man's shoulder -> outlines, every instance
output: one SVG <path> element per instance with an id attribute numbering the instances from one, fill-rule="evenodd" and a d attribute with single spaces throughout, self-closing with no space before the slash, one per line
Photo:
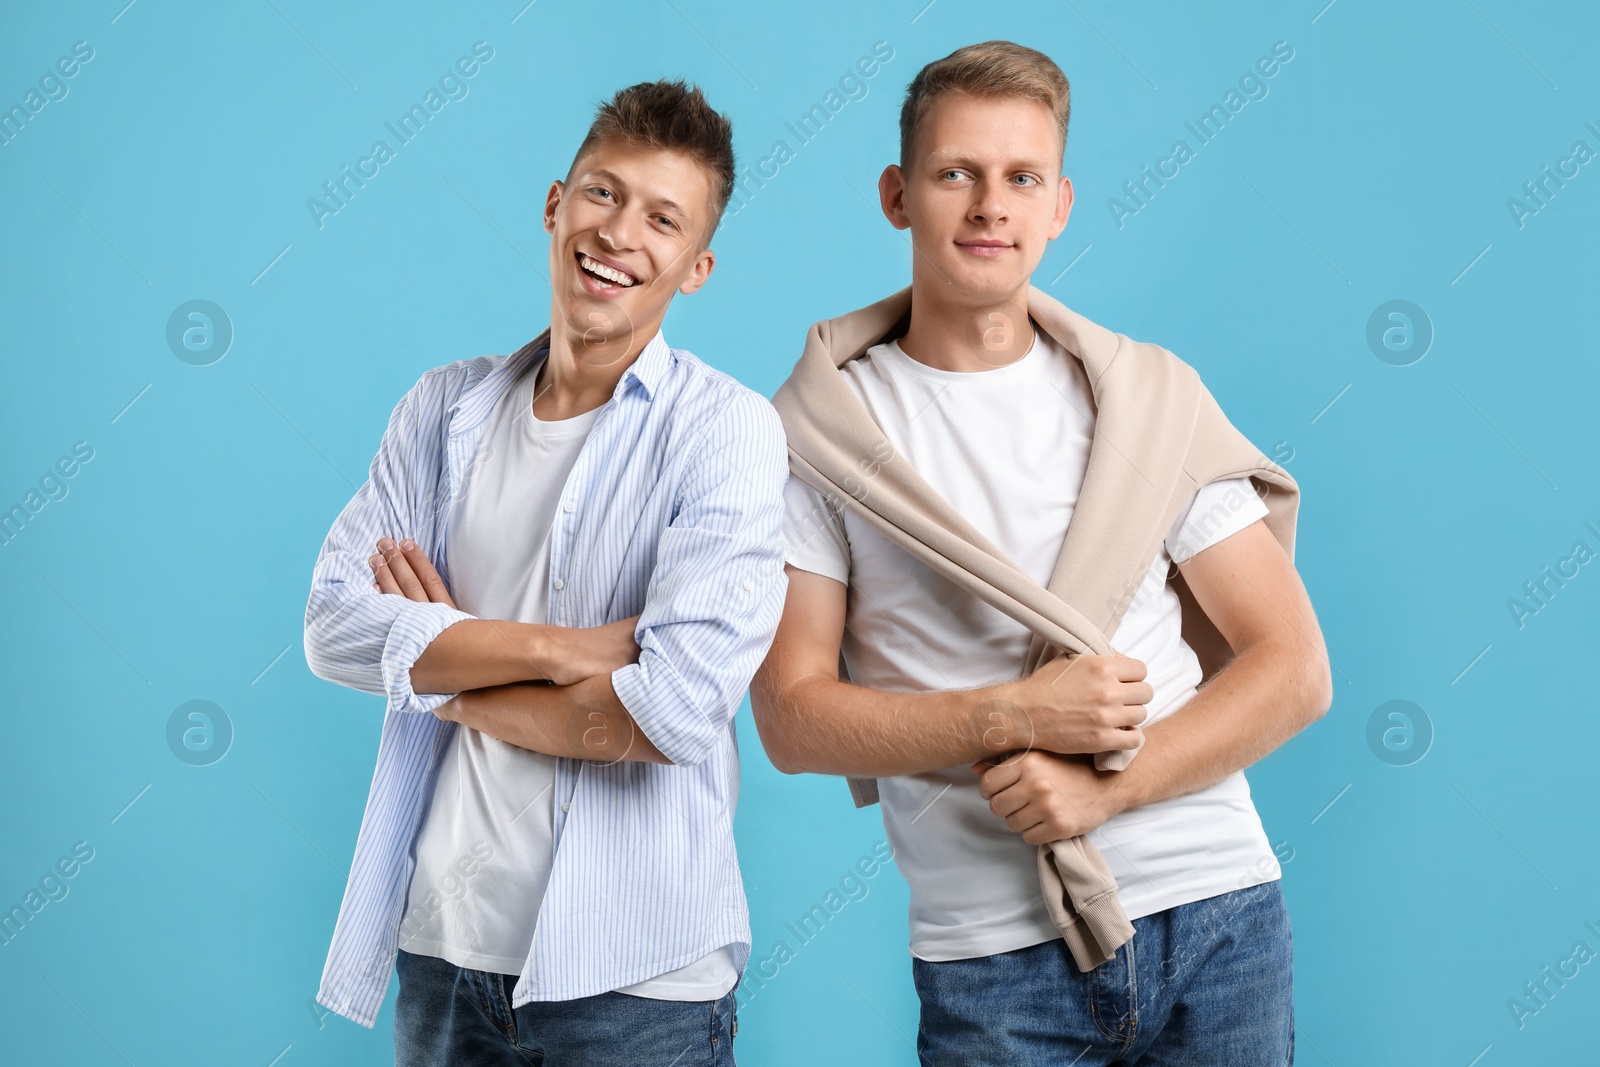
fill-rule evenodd
<path id="1" fill-rule="evenodd" d="M 689 350 L 673 347 L 671 353 L 680 382 L 679 391 L 681 400 L 689 401 L 695 411 L 723 412 L 776 425 L 778 421 L 777 414 L 767 397 L 727 373 L 707 363 Z"/>
<path id="2" fill-rule="evenodd" d="M 1144 325 L 1135 326 L 1139 336 L 1087 316 L 1035 287 L 1030 292 L 1030 316 L 1058 343 L 1065 343 L 1086 366 L 1092 363 L 1101 365 L 1126 364 L 1128 369 L 1138 371 L 1130 377 L 1139 377 L 1152 372 L 1162 373 L 1197 374 L 1194 366 L 1160 343 L 1146 338 Z M 1054 328 L 1064 328 L 1067 334 L 1058 336 Z"/>
<path id="3" fill-rule="evenodd" d="M 1147 383 L 1152 380 L 1150 376 L 1159 373 L 1180 378 L 1191 376 L 1199 378 L 1199 370 L 1194 364 L 1181 357 L 1159 342 L 1113 330 L 1109 331 L 1116 341 L 1116 360 L 1126 360 L 1141 372 L 1133 378 Z"/>
<path id="4" fill-rule="evenodd" d="M 402 400 L 401 405 L 410 405 L 416 417 L 430 421 L 438 421 L 468 393 L 518 353 L 484 355 L 461 359 L 424 371 Z"/>
<path id="5" fill-rule="evenodd" d="M 424 392 L 462 392 L 481 381 L 495 369 L 509 359 L 509 355 L 484 355 L 457 360 L 425 371 L 417 383 L 417 388 Z"/>

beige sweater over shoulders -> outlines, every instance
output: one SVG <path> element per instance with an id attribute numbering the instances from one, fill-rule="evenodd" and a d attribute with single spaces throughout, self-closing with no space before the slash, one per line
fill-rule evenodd
<path id="1" fill-rule="evenodd" d="M 926 565 L 1027 627 L 1033 634 L 1023 673 L 1061 654 L 1111 654 L 1111 637 L 1157 553 L 1165 534 L 1200 486 L 1225 478 L 1253 477 L 1268 509 L 1265 523 L 1292 559 L 1299 494 L 1297 483 L 1232 426 L 1192 368 L 1158 345 L 1133 340 L 1093 323 L 1036 288 L 1029 288 L 1029 317 L 1083 364 L 1095 400 L 1096 417 L 1087 470 L 1049 587 L 1038 585 L 947 504 L 892 447 L 837 369 L 879 342 L 903 334 L 912 299 L 908 287 L 868 307 L 812 325 L 794 372 L 773 397 L 788 436 L 792 474 L 823 494 L 833 506 L 851 511 Z M 1134 932 L 1117 899 L 1115 882 L 1094 844 L 1080 837 L 1039 847 L 1039 872 L 1046 905 L 1082 972 L 1109 960 Z M 1205 683 L 1233 654 L 1179 575 L 1170 578 L 1182 606 L 1182 635 L 1199 659 Z M 1135 750 L 1098 753 L 1094 761 L 1101 770 L 1123 770 L 1137 754 Z M 877 802 L 875 779 L 849 779 L 858 807 Z"/>

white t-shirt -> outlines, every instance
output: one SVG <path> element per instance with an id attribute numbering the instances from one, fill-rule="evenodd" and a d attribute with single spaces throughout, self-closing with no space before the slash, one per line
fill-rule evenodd
<path id="1" fill-rule="evenodd" d="M 895 448 L 939 494 L 1039 584 L 1048 584 L 1078 497 L 1093 440 L 1094 399 L 1081 363 L 1038 328 L 1030 353 L 1009 365 L 976 372 L 948 372 L 917 363 L 891 341 L 846 364 L 840 371 Z M 788 563 L 849 585 L 843 656 L 852 683 L 901 693 L 972 688 L 1019 679 L 1031 635 L 1025 627 L 941 577 L 849 512 L 830 509 L 821 495 L 792 476 L 786 486 L 785 537 Z M 886 830 L 911 891 L 911 952 L 930 961 L 970 958 L 1022 948 L 1059 936 L 1043 905 L 1033 847 L 989 810 L 968 763 L 948 769 L 878 781 Z M 1089 835 L 1115 876 L 1123 909 L 1131 919 L 1281 876 L 1241 772 L 1206 789 L 1118 814 Z M 1268 512 L 1246 477 L 1205 485 L 1173 526 L 1111 640 L 1116 651 L 1145 662 L 1154 696 L 1145 725 L 1169 715 L 1192 696 L 1203 672 L 1181 633 L 1180 603 L 1167 581 L 1169 567 L 1251 524 Z"/>
<path id="2" fill-rule="evenodd" d="M 416 863 L 398 945 L 409 952 L 443 958 L 460 967 L 504 974 L 520 974 L 529 953 L 554 858 L 555 757 L 523 749 L 460 724 L 442 759 L 431 802 L 415 842 Z M 550 533 L 566 481 L 603 406 L 569 419 L 546 423 L 534 416 L 531 404 L 541 361 L 535 363 L 497 405 L 449 518 L 448 563 L 453 597 L 461 608 L 479 617 L 541 624 L 547 622 Z M 722 997 L 739 977 L 728 946 L 680 968 L 618 991 L 662 1000 L 704 1000 Z"/>

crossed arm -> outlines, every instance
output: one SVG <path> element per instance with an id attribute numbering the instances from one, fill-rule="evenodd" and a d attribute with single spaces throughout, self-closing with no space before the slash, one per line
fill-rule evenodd
<path id="1" fill-rule="evenodd" d="M 671 520 L 654 536 L 654 558 L 640 615 L 604 626 L 568 628 L 483 619 L 456 608 L 430 561 L 438 545 L 396 544 L 387 537 L 432 529 L 439 510 L 454 499 L 445 472 L 447 413 L 467 379 L 459 363 L 427 373 L 395 407 L 366 481 L 340 513 L 319 551 L 306 612 L 305 647 L 308 666 L 320 678 L 386 698 L 388 715 L 433 714 L 473 726 L 522 747 L 558 756 L 605 762 L 630 760 L 688 765 L 713 757 L 769 640 L 784 598 L 779 503 L 787 466 L 781 423 L 768 402 L 753 393 L 720 397 L 715 412 L 695 422 L 694 448 L 678 453 L 683 460 Z M 393 588 L 385 592 L 376 571 L 385 565 Z"/>
<path id="2" fill-rule="evenodd" d="M 600 627 L 570 628 L 482 619 L 465 619 L 445 629 L 428 645 L 411 669 L 412 688 L 418 693 L 457 693 L 433 712 L 442 719 L 463 724 L 517 746 L 544 754 L 607 762 L 626 760 L 671 763 L 640 729 L 614 690 L 610 672 L 636 660 L 640 650 L 633 636 L 638 616 Z M 455 605 L 441 576 L 415 542 L 383 538 L 369 561 L 378 591 L 414 601 Z"/>
<path id="3" fill-rule="evenodd" d="M 1030 678 L 977 690 L 920 694 L 888 693 L 850 685 L 838 679 L 837 664 L 845 617 L 846 587 L 835 580 L 790 568 L 788 599 L 777 637 L 752 689 L 752 705 L 764 744 L 779 770 L 868 776 L 918 773 L 969 761 L 993 813 L 1032 845 L 1080 836 L 1119 812 L 1203 788 L 1262 758 L 1326 711 L 1331 703 L 1330 669 L 1322 636 L 1301 580 L 1273 534 L 1260 520 L 1178 565 L 1195 598 L 1236 654 L 1229 664 L 1179 710 L 1142 731 L 1144 747 L 1125 771 L 1099 771 L 1081 754 L 1133 746 L 1151 692 L 1139 661 L 1118 657 L 1083 656 L 1049 662 Z"/>

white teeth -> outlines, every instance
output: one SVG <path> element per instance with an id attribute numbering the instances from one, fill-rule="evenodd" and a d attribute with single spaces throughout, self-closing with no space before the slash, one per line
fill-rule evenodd
<path id="1" fill-rule="evenodd" d="M 580 264 L 584 269 L 618 285 L 624 287 L 632 286 L 637 281 L 632 276 L 603 264 L 585 255 L 580 253 Z"/>

